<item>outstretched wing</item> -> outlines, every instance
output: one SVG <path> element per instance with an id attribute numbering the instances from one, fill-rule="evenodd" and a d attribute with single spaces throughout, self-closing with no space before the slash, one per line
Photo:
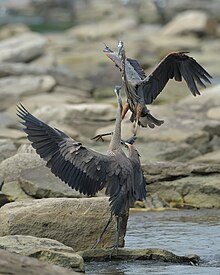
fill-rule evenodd
<path id="1" fill-rule="evenodd" d="M 210 74 L 194 59 L 185 54 L 185 52 L 175 52 L 169 54 L 161 61 L 153 72 L 143 80 L 141 84 L 138 86 L 137 93 L 139 96 L 144 98 L 146 104 L 151 104 L 156 97 L 158 96 L 165 86 L 169 80 L 173 78 L 177 81 L 182 81 L 182 77 L 186 82 L 188 87 L 193 95 L 195 96 L 200 94 L 197 85 L 198 84 L 203 87 L 206 87 L 204 81 L 211 84 L 210 79 L 212 78 Z"/>
<path id="2" fill-rule="evenodd" d="M 89 195 L 94 195 L 105 186 L 108 179 L 115 176 L 115 174 L 118 168 L 117 165 L 110 156 L 104 155 L 84 147 L 81 143 L 77 142 L 59 130 L 51 127 L 39 120 L 30 113 L 22 106 L 18 106 L 17 115 L 23 120 L 22 124 L 25 126 L 24 130 L 27 134 L 29 139 L 32 143 L 33 148 L 35 148 L 37 153 L 47 162 L 47 166 L 51 169 L 52 173 L 54 174 L 71 187 L 82 193 Z M 115 169 L 116 170 L 110 171 L 113 164 Z M 115 177 L 116 183 L 117 186 L 117 177 Z M 114 193 L 116 190 L 112 190 Z"/>

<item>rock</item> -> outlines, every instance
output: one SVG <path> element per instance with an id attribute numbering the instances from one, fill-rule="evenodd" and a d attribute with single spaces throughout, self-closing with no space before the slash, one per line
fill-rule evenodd
<path id="1" fill-rule="evenodd" d="M 66 68 L 57 65 L 49 66 L 48 65 L 43 67 L 36 64 L 32 62 L 31 64 L 4 62 L 3 61 L 0 65 L 0 77 L 11 76 L 33 75 L 34 76 L 49 75 L 54 78 L 57 84 L 61 86 L 77 89 L 81 90 L 83 94 L 87 94 L 88 97 L 93 90 L 94 90 L 94 86 L 93 85 L 90 81 L 85 79 L 71 71 Z"/>
<path id="2" fill-rule="evenodd" d="M 17 179 L 20 175 L 21 171 L 28 168 L 38 167 L 43 165 L 46 163 L 35 153 L 36 154 L 23 153 L 19 153 L 1 162 L 0 167 L 0 174 L 2 174 L 5 182 L 13 181 Z"/>
<path id="3" fill-rule="evenodd" d="M 0 249 L 4 249 L 10 252 L 16 253 L 21 255 L 33 257 L 43 261 L 49 262 L 53 264 L 61 266 L 75 271 L 84 272 L 85 270 L 84 262 L 82 257 L 74 252 L 73 249 L 55 240 L 44 238 L 40 238 L 29 236 L 16 235 L 10 236 L 0 237 Z"/>
<path id="4" fill-rule="evenodd" d="M 94 244 L 99 236 L 110 216 L 110 210 L 108 198 L 82 198 L 78 199 L 74 198 L 49 198 L 47 199 L 41 199 L 30 202 L 16 202 L 7 204 L 0 209 L 0 217 L 1 223 L 0 232 L 0 236 L 11 235 L 15 235 L 19 234 L 54 239 L 66 245 L 71 247 L 76 251 L 88 249 L 90 247 Z M 115 242 L 115 220 L 114 218 L 109 227 L 108 231 L 104 234 L 103 239 L 99 246 L 104 247 L 111 247 Z M 123 220 L 121 228 L 120 246 L 124 246 L 124 238 L 126 230 L 127 217 Z"/>
<path id="5" fill-rule="evenodd" d="M 67 35 L 74 36 L 72 37 L 76 38 L 81 41 L 90 40 L 94 40 L 96 41 L 107 37 L 111 37 L 118 38 L 119 35 L 126 30 L 130 30 L 134 28 L 136 25 L 136 21 L 133 19 L 128 18 L 130 19 L 123 19 L 115 21 L 111 20 L 112 21 L 102 21 L 91 24 L 81 25 L 74 27 L 71 29 L 67 31 Z"/>
<path id="6" fill-rule="evenodd" d="M 40 198 L 59 197 L 66 197 L 79 198 L 83 196 L 79 193 L 79 192 L 72 189 L 58 178 L 54 175 L 51 173 L 50 169 L 44 166 L 39 166 L 41 167 L 37 167 L 23 170 L 20 175 L 19 180 L 20 185 L 23 191 L 30 196 L 31 196 L 38 199 Z"/>
<path id="7" fill-rule="evenodd" d="M 21 77 L 11 76 L 0 79 L 0 90 L 1 110 L 8 108 L 11 104 L 15 103 L 15 104 L 25 96 L 33 95 L 36 94 L 49 92 L 55 85 L 56 84 L 54 79 L 50 76 L 44 75 L 46 76 L 35 76 L 28 75 L 24 76 L 19 76 Z"/>
<path id="8" fill-rule="evenodd" d="M 195 255 L 187 256 L 180 256 L 176 255 L 173 253 L 163 249 L 155 248 L 137 249 L 132 250 L 124 248 L 119 248 L 118 250 L 118 254 L 113 254 L 111 258 L 111 259 L 122 260 L 142 260 L 146 261 L 147 260 L 163 262 L 177 263 L 194 264 L 198 264 L 200 260 L 199 256 Z M 88 250 L 80 252 L 78 252 L 83 258 L 86 261 L 97 261 L 108 260 L 109 258 L 109 254 L 110 254 L 112 250 L 104 249 L 96 249 L 94 250 Z"/>
<path id="9" fill-rule="evenodd" d="M 3 192 L 5 196 L 7 196 L 10 201 L 18 201 L 33 200 L 34 198 L 26 194 L 22 189 L 18 181 L 8 181 L 10 182 L 5 182 L 2 188 L 2 192 Z"/>
<path id="10" fill-rule="evenodd" d="M 17 121 L 14 120 L 16 119 L 14 119 L 8 114 L 4 112 L 0 112 L 0 128 L 7 128 L 7 127 L 11 128 L 16 125 L 17 125 Z"/>
<path id="11" fill-rule="evenodd" d="M 4 140 L 7 139 L 7 140 L 9 139 L 14 141 L 22 138 L 26 137 L 26 135 L 23 131 L 14 129 L 6 128 L 1 128 L 0 131 L 0 138 Z"/>
<path id="12" fill-rule="evenodd" d="M 9 24 L 2 27 L 1 25 L 0 34 L 0 40 L 6 39 L 12 37 L 16 35 L 19 35 L 30 31 L 30 29 L 25 25 L 21 23 L 16 23 L 18 24 Z"/>
<path id="13" fill-rule="evenodd" d="M 168 23 L 162 28 L 161 33 L 163 35 L 173 36 L 174 35 L 182 35 L 191 33 L 195 34 L 199 36 L 210 35 L 215 35 L 217 30 L 217 25 L 215 21 L 206 13 L 202 11 L 191 10 L 187 10 L 177 15 Z"/>
<path id="14" fill-rule="evenodd" d="M 0 162 L 4 161 L 3 160 L 8 158 L 15 154 L 17 151 L 17 149 L 14 143 L 9 139 L 0 139 Z"/>
<path id="15" fill-rule="evenodd" d="M 2 249 L 0 249 L 0 269 L 2 274 L 7 274 L 10 269 L 10 274 L 13 275 L 22 275 L 26 274 L 39 275 L 37 274 L 46 275 L 75 275 L 80 273 L 66 269 L 62 267 L 43 262 L 33 258 L 25 256 L 20 255 L 15 253 L 11 253 Z"/>
<path id="16" fill-rule="evenodd" d="M 216 107 L 214 108 L 210 108 L 207 113 L 207 117 L 211 119 L 218 120 L 220 120 L 220 107 Z"/>
<path id="17" fill-rule="evenodd" d="M 201 156 L 199 156 L 193 159 L 194 162 L 208 163 L 210 164 L 214 163 L 219 164 L 220 162 L 220 150 L 216 151 L 208 153 L 207 153 Z"/>
<path id="18" fill-rule="evenodd" d="M 27 62 L 32 60 L 44 53 L 47 41 L 45 37 L 40 34 L 31 32 L 27 32 L 4 40 L 0 42 L 0 61 L 21 62 Z"/>
<path id="19" fill-rule="evenodd" d="M 111 104 L 91 103 L 84 103 L 80 104 L 76 104 L 72 105 L 68 104 L 60 104 L 60 106 L 43 106 L 42 108 L 38 109 L 33 114 L 46 123 L 50 124 L 52 126 L 59 128 L 58 125 L 65 125 L 71 127 L 75 130 L 79 131 L 83 135 L 88 136 L 91 138 L 94 134 L 95 130 L 98 126 L 105 125 L 109 123 L 115 119 L 115 108 Z"/>

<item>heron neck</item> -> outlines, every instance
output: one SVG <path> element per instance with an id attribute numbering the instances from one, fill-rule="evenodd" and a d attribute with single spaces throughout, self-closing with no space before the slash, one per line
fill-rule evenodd
<path id="1" fill-rule="evenodd" d="M 116 150 L 121 147 L 121 123 L 122 119 L 121 116 L 122 108 L 122 103 L 120 98 L 118 98 L 118 112 L 117 110 L 115 125 L 112 137 L 110 143 L 109 147 L 109 151 Z"/>

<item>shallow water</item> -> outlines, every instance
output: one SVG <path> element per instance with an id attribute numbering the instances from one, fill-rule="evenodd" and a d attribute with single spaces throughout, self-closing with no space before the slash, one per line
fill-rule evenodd
<path id="1" fill-rule="evenodd" d="M 120 275 L 124 274 L 129 275 L 144 274 L 171 275 L 178 274 L 195 275 L 199 274 L 220 275 L 220 210 L 171 210 L 169 211 L 163 211 L 133 212 L 130 216 L 127 230 L 126 243 L 126 248 L 159 248 L 168 250 L 178 255 L 187 255 L 196 254 L 200 257 L 202 261 L 199 266 L 181 265 L 166 263 L 162 263 L 147 261 L 137 261 L 133 262 L 121 261 L 97 262 L 87 263 L 86 268 L 86 274 L 105 274 Z"/>

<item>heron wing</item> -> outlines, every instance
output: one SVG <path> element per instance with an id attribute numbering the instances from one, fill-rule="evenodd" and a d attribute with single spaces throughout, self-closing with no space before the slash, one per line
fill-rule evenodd
<path id="1" fill-rule="evenodd" d="M 162 60 L 151 74 L 146 77 L 138 87 L 137 92 L 138 95 L 144 98 L 146 104 L 151 104 L 161 92 L 169 80 L 174 78 L 177 81 L 182 81 L 182 77 L 185 80 L 189 89 L 194 96 L 201 94 L 198 89 L 197 84 L 205 88 L 205 82 L 211 84 L 210 79 L 212 78 L 210 74 L 193 58 L 187 55 L 183 52 L 174 52 L 169 54 Z"/>
<path id="2" fill-rule="evenodd" d="M 141 167 L 139 156 L 137 151 L 130 154 L 129 158 L 133 167 L 134 173 L 134 184 L 135 182 L 134 191 L 136 200 L 142 200 L 146 199 L 146 182 L 144 176 L 143 171 Z"/>
<path id="3" fill-rule="evenodd" d="M 137 60 L 129 58 L 125 59 L 128 61 L 133 68 L 138 74 L 142 80 L 146 78 L 146 75 L 144 71 Z"/>
<path id="4" fill-rule="evenodd" d="M 111 190 L 111 194 L 119 192 L 119 178 L 116 176 L 121 173 L 121 169 L 118 164 L 111 156 L 101 154 L 85 147 L 81 143 L 77 142 L 58 129 L 51 127 L 35 117 L 30 113 L 22 106 L 18 106 L 18 111 L 17 115 L 23 120 L 22 124 L 25 126 L 24 131 L 27 133 L 28 137 L 36 151 L 46 162 L 48 166 L 54 174 L 71 187 L 82 193 L 89 195 L 94 195 L 105 186 L 107 181 L 114 181 L 115 183 Z"/>

